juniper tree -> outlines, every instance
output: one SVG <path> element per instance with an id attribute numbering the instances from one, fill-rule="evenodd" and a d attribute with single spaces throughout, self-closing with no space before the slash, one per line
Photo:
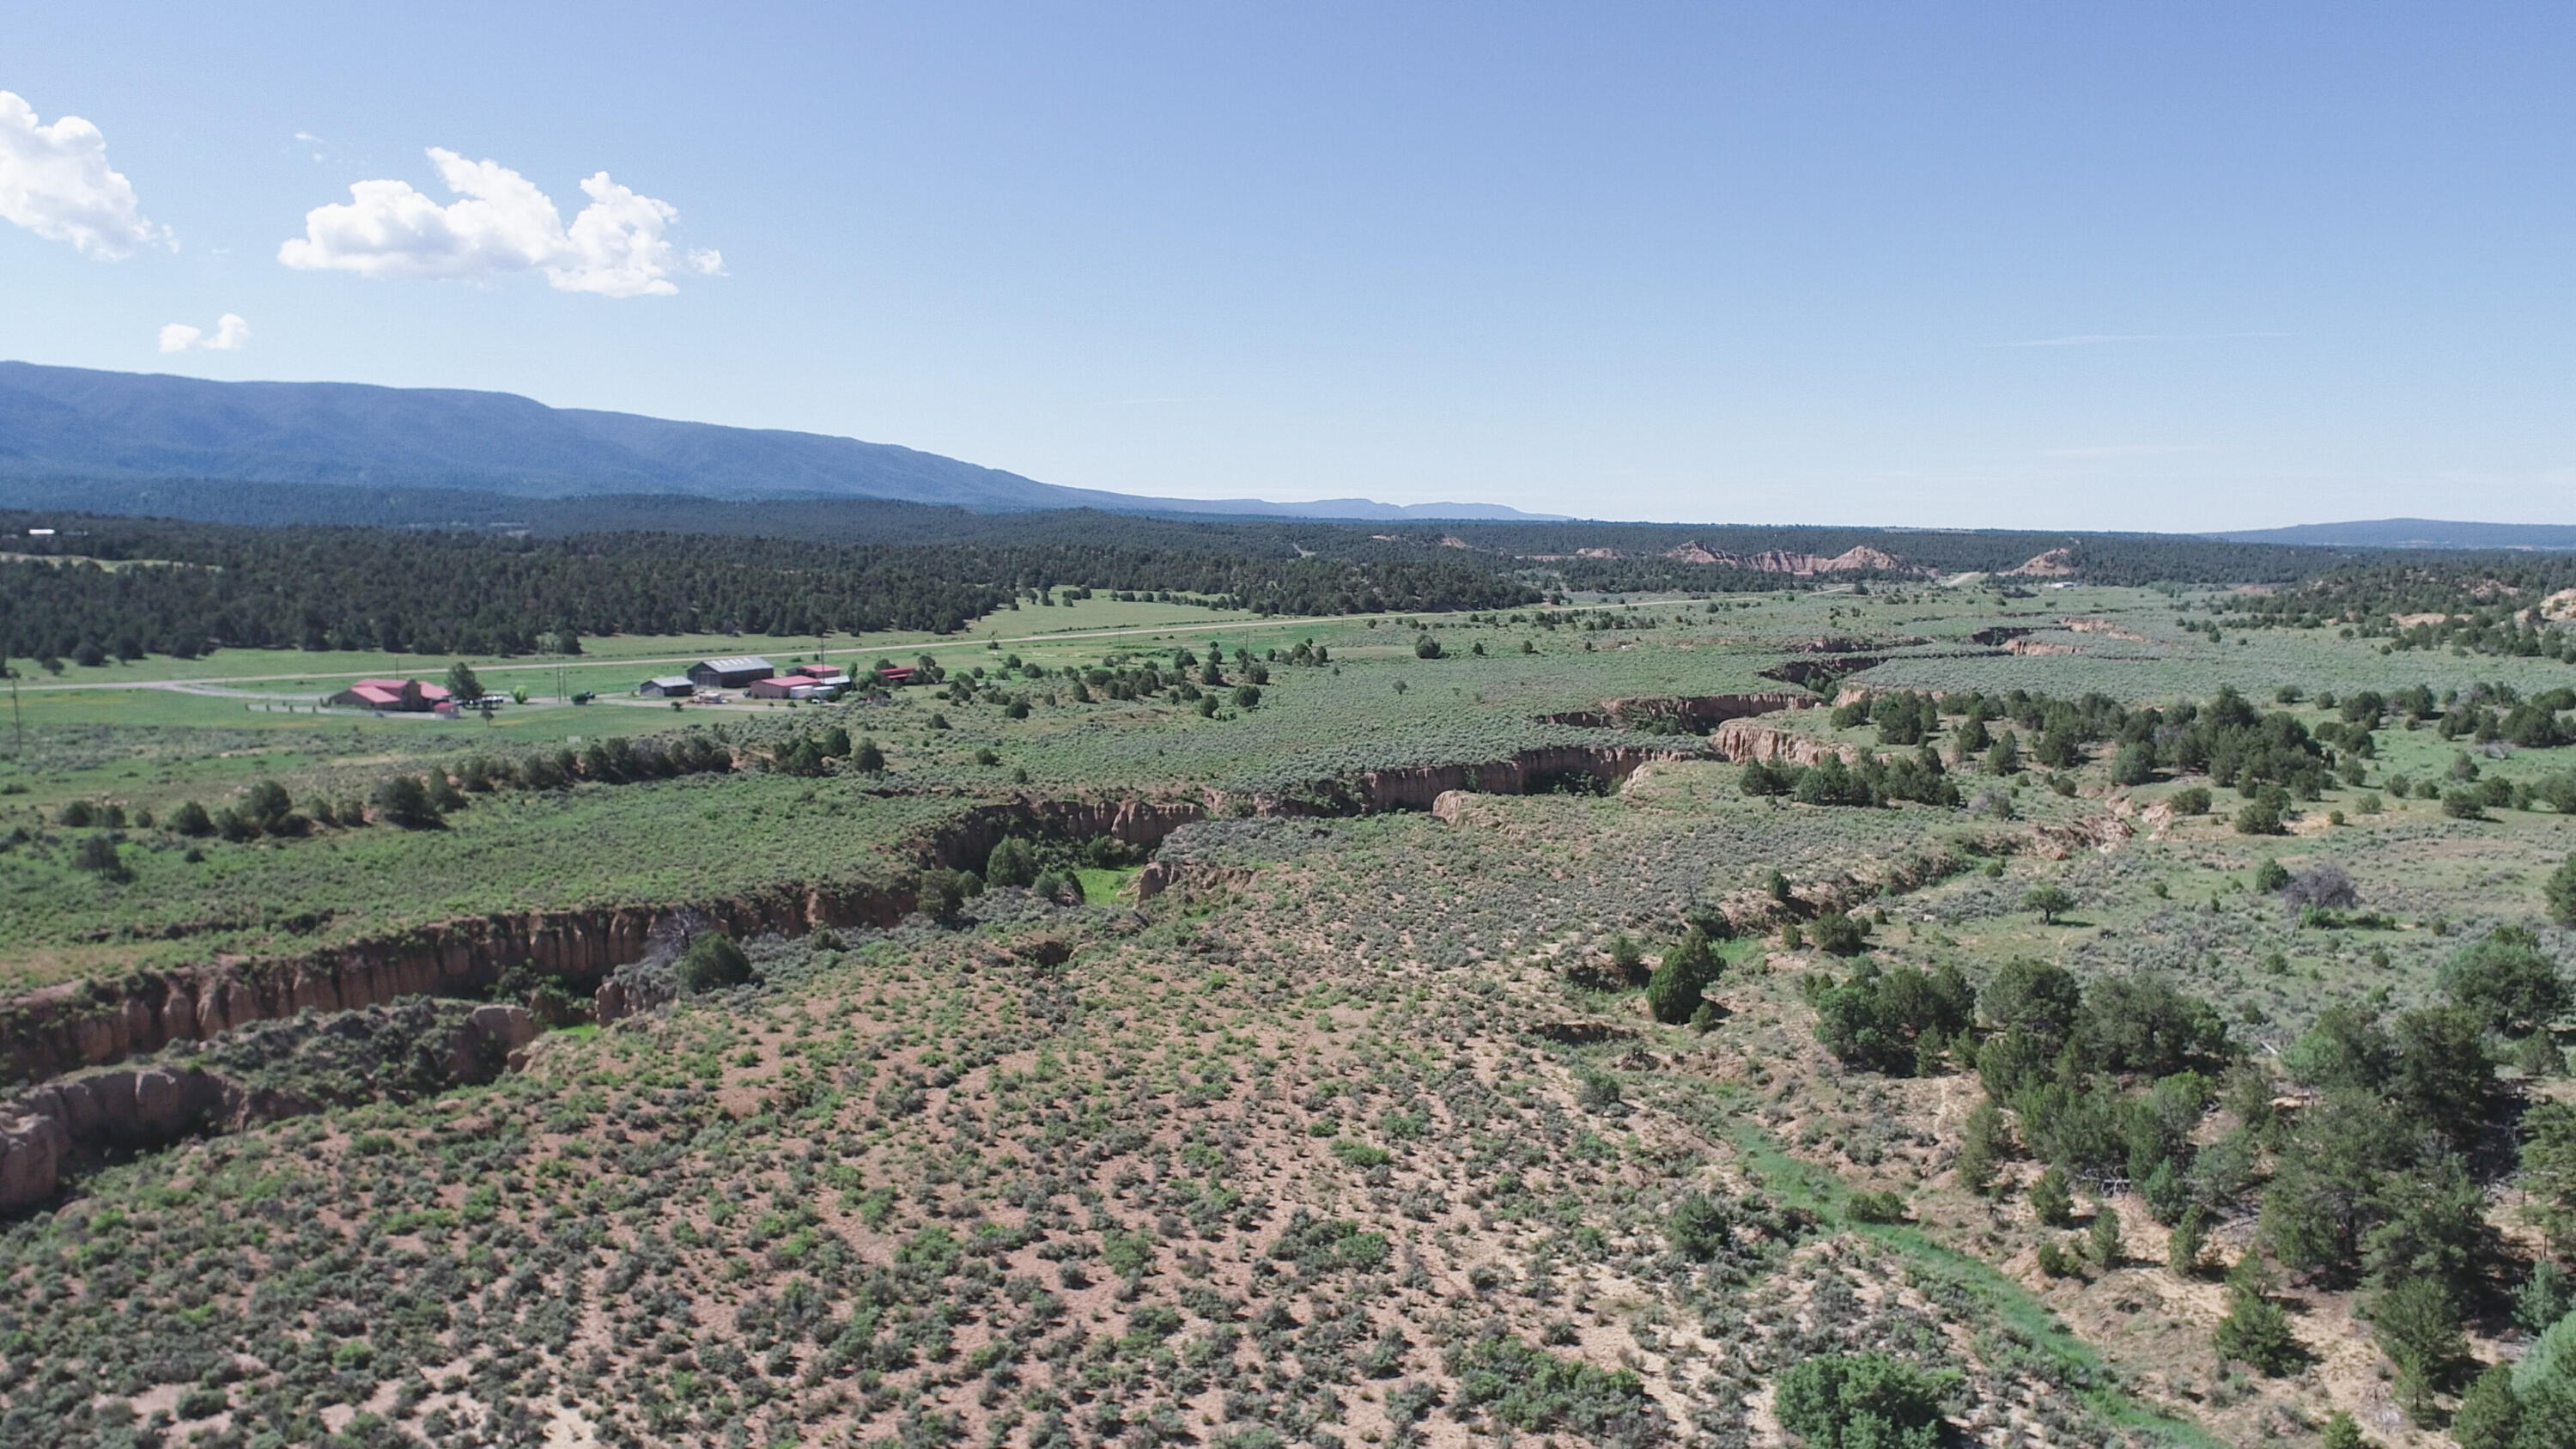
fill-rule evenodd
<path id="1" fill-rule="evenodd" d="M 1656 1020 L 1674 1026 L 1688 1023 L 1701 1006 L 1706 989 L 1715 983 L 1720 967 L 1708 937 L 1695 926 L 1668 953 L 1647 984 L 1647 1001 Z"/>
<path id="2" fill-rule="evenodd" d="M 2051 884 L 2043 884 L 2030 888 L 2023 899 L 2024 908 L 2038 913 L 2046 924 L 2054 924 L 2058 915 L 2073 908 L 2076 903 L 2072 895 L 2061 887 Z"/>

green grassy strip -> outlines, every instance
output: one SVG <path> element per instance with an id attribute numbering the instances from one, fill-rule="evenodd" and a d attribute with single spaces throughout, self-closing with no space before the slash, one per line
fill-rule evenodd
<path id="1" fill-rule="evenodd" d="M 1077 867 L 1074 872 L 1083 887 L 1086 902 L 1096 905 L 1113 904 L 1123 899 L 1128 886 L 1143 871 L 1141 866 L 1111 868 Z"/>
<path id="2" fill-rule="evenodd" d="M 2168 1415 L 2107 1384 L 2113 1373 L 2094 1348 L 2068 1330 L 2042 1302 L 1991 1265 L 1935 1241 L 1915 1226 L 1900 1224 L 1846 1224 L 1845 1229 L 1948 1276 L 1974 1294 L 2002 1321 L 2039 1349 L 2095 1383 L 2077 1392 L 2096 1413 L 2123 1428 L 2155 1434 L 2186 1449 L 2224 1449 L 2224 1444 L 2193 1422 Z M 1739 1121 L 1734 1139 L 1748 1166 L 1771 1192 L 1789 1203 L 1838 1220 L 1853 1189 L 1838 1174 L 1791 1156 L 1771 1133 L 1756 1122 Z"/>

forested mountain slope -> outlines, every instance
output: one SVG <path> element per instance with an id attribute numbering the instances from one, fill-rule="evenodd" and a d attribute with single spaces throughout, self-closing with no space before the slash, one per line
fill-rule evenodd
<path id="1" fill-rule="evenodd" d="M 679 494 L 727 498 L 824 496 L 894 499 L 994 510 L 1100 507 L 1123 510 L 1342 517 L 1522 517 L 1510 509 L 1474 504 L 1382 505 L 1361 498 L 1288 505 L 1247 499 L 1172 500 L 1058 486 L 915 449 L 817 433 L 732 427 L 583 409 L 560 409 L 507 393 L 302 382 L 223 382 L 0 362 L 0 478 L 31 480 L 208 479 L 402 488 L 464 489 L 535 498 L 601 494 Z"/>

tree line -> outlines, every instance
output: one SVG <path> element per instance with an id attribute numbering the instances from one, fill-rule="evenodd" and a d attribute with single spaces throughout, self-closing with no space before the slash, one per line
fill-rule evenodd
<path id="1" fill-rule="evenodd" d="M 101 662 L 153 653 L 192 657 L 216 646 L 503 655 L 560 651 L 583 635 L 759 632 L 784 637 L 894 630 L 948 633 L 993 610 L 1051 604 L 1066 589 L 1181 596 L 1273 615 L 1484 609 L 1534 602 L 1538 593 L 1490 568 L 1447 557 L 1360 559 L 1259 555 L 1212 544 L 1200 549 L 1106 543 L 846 544 L 633 532 L 546 539 L 445 531 L 290 526 L 266 529 L 157 520 L 55 517 L 53 536 L 13 539 L 23 557 L 0 563 L 0 646 L 16 657 Z M 0 530 L 23 531 L 35 516 L 0 514 Z"/>

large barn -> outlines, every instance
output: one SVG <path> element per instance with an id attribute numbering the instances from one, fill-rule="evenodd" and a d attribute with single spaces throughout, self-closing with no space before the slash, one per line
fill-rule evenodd
<path id="1" fill-rule="evenodd" d="M 688 668 L 687 677 L 698 689 L 738 688 L 774 675 L 776 671 L 770 662 L 758 656 L 731 656 L 702 660 Z"/>

